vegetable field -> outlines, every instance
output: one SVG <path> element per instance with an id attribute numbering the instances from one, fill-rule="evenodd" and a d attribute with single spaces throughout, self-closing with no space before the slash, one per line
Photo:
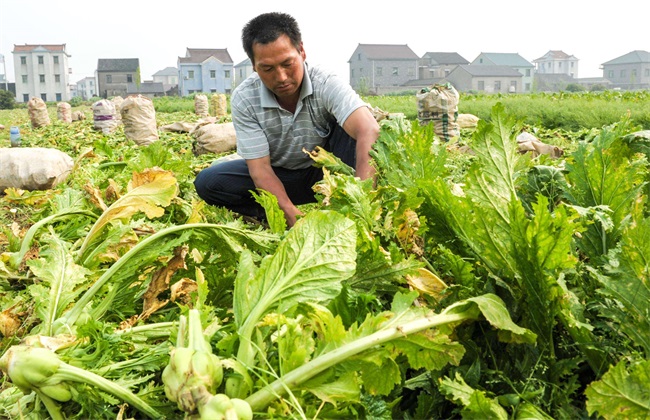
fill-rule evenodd
<path id="1" fill-rule="evenodd" d="M 193 189 L 194 176 L 218 156 L 193 154 L 191 134 L 160 132 L 160 140 L 142 147 L 126 139 L 122 127 L 110 135 L 94 130 L 89 106 L 86 120 L 64 124 L 53 115 L 51 126 L 31 129 L 26 109 L 0 111 L 0 122 L 7 127 L 0 136 L 0 147 L 9 147 L 8 126 L 20 126 L 23 147 L 53 147 L 74 158 L 74 170 L 64 183 L 45 191 L 4 190 L 0 203 L 0 417 L 36 419 L 190 418 L 203 419 L 295 418 L 388 419 L 496 418 L 501 419 L 650 418 L 650 125 L 645 107 L 632 105 L 607 124 L 577 127 L 528 118 L 523 105 L 493 98 L 488 107 L 475 101 L 466 108 L 481 118 L 476 128 L 463 130 L 457 144 L 434 142 L 432 126 L 421 127 L 408 111 L 393 98 L 368 98 L 369 103 L 399 114 L 381 122 L 382 133 L 372 153 L 378 179 L 361 181 L 339 160 L 320 149 L 311 154 L 315 164 L 324 167 L 324 179 L 315 186 L 319 202 L 303 206 L 305 215 L 289 230 L 273 196 L 258 190 L 255 195 L 267 212 L 268 224 L 249 223 L 232 212 L 204 204 Z M 565 151 L 561 158 L 518 153 L 516 137 L 524 130 Z M 156 112 L 158 125 L 199 119 L 189 111 Z M 595 116 L 585 95 L 584 102 L 585 121 Z"/>

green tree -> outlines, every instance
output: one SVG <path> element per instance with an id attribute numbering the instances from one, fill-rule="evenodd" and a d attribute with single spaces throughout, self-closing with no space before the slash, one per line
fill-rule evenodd
<path id="1" fill-rule="evenodd" d="M 15 100 L 14 96 L 11 92 L 4 90 L 0 90 L 0 109 L 13 109 L 15 105 Z"/>

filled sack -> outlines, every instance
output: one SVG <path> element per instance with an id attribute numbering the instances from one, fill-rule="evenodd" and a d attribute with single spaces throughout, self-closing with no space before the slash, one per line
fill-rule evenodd
<path id="1" fill-rule="evenodd" d="M 58 149 L 34 147 L 36 148 L 0 148 L 0 192 L 8 188 L 16 188 L 26 190 L 46 190 L 52 188 L 65 180 L 72 171 L 74 165 L 73 158 Z"/>
<path id="2" fill-rule="evenodd" d="M 159 138 L 153 101 L 147 97 L 142 95 L 129 95 L 121 104 L 121 118 L 124 125 L 124 131 L 126 138 L 133 141 L 140 146 L 148 145 L 158 140 Z"/>
<path id="3" fill-rule="evenodd" d="M 37 128 L 47 126 L 49 126 L 51 123 L 46 104 L 41 98 L 37 97 L 32 97 L 28 102 L 28 112 L 32 126 L 32 127 Z"/>
<path id="4" fill-rule="evenodd" d="M 117 129 L 118 123 L 115 107 L 111 101 L 104 99 L 95 102 L 92 106 L 94 125 L 94 130 L 101 131 L 105 134 L 113 133 Z"/>
<path id="5" fill-rule="evenodd" d="M 236 133 L 232 122 L 229 122 L 220 124 L 210 123 L 198 126 L 191 134 L 194 138 L 193 149 L 194 156 L 210 153 L 218 154 L 228 152 L 236 149 Z"/>
<path id="6" fill-rule="evenodd" d="M 457 121 L 458 114 L 459 94 L 457 90 L 449 83 L 435 84 L 429 87 L 421 89 L 416 95 L 418 112 L 417 117 L 421 126 L 426 125 L 430 123 L 434 123 L 435 135 L 443 141 L 447 142 L 460 135 L 460 131 Z"/>

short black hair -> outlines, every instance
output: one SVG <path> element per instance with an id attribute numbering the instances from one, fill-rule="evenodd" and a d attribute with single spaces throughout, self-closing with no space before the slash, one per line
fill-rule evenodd
<path id="1" fill-rule="evenodd" d="M 253 44 L 257 43 L 264 44 L 270 43 L 278 39 L 282 35 L 287 35 L 297 50 L 300 50 L 302 39 L 301 33 L 297 22 L 293 17 L 285 13 L 275 12 L 270 12 L 259 15 L 248 22 L 244 27 L 242 31 L 242 41 L 244 50 L 251 61 L 254 65 L 253 48 Z"/>

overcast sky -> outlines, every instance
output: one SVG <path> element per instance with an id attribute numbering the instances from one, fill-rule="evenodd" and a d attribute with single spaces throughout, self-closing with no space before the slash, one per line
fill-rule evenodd
<path id="1" fill-rule="evenodd" d="M 579 59 L 578 77 L 602 77 L 601 64 L 634 50 L 650 51 L 650 36 L 646 0 L 621 0 L 605 3 L 570 0 L 520 1 L 515 0 L 389 1 L 332 0 L 317 2 L 306 0 L 267 0 L 213 1 L 197 0 L 174 2 L 139 0 L 114 0 L 103 2 L 88 0 L 0 0 L 0 53 L 6 57 L 6 71 L 9 81 L 15 81 L 13 51 L 15 44 L 66 44 L 71 69 L 71 84 L 93 75 L 99 58 L 139 58 L 142 80 L 151 80 L 154 73 L 167 67 L 176 67 L 178 56 L 184 56 L 186 48 L 227 49 L 236 65 L 246 58 L 241 43 L 241 29 L 246 22 L 260 13 L 278 11 L 289 13 L 299 21 L 309 65 L 324 65 L 349 81 L 349 60 L 358 44 L 407 44 L 419 57 L 428 52 L 456 52 L 471 62 L 481 52 L 517 53 L 531 62 L 551 50 L 560 50 Z"/>

